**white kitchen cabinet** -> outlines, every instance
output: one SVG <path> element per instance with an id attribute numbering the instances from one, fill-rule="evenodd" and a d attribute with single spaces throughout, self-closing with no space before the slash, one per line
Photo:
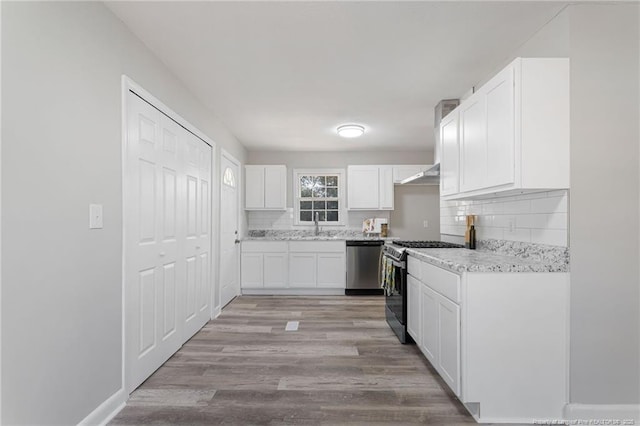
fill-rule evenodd
<path id="1" fill-rule="evenodd" d="M 407 314 L 407 332 L 414 340 L 419 347 L 420 347 L 422 339 L 421 336 L 421 323 L 422 325 L 421 316 L 421 284 L 417 279 L 410 275 L 407 275 L 407 301 L 408 305 Z"/>
<path id="2" fill-rule="evenodd" d="M 287 280 L 288 265 L 287 267 L 288 256 L 286 252 L 279 253 L 263 253 L 263 278 L 264 288 L 283 288 L 287 286 Z"/>
<path id="3" fill-rule="evenodd" d="M 567 402 L 568 329 L 569 321 L 569 273 L 528 273 L 464 272 L 459 275 L 410 255 L 408 262 L 408 328 L 413 334 L 420 327 L 418 347 L 447 384 L 480 423 L 532 423 L 535 418 L 562 418 L 564 406 Z M 419 307 L 414 303 L 416 290 L 419 295 Z M 532 351 L 531 347 L 545 347 L 544 351 Z M 416 315 L 420 318 L 419 325 L 415 325 Z"/>
<path id="4" fill-rule="evenodd" d="M 393 171 L 393 166 L 365 165 L 352 165 L 348 166 L 347 185 L 347 208 L 350 210 L 393 210 L 394 206 Z"/>
<path id="5" fill-rule="evenodd" d="M 486 151 L 486 108 L 484 94 L 477 92 L 461 105 L 459 113 L 460 117 L 460 191 L 464 192 L 481 188 L 485 185 L 487 168 Z"/>
<path id="6" fill-rule="evenodd" d="M 569 63 L 567 58 L 518 58 L 480 88 L 453 111 L 459 116 L 458 131 L 458 165 L 455 160 L 455 124 L 453 118 L 446 117 L 441 124 L 441 194 L 444 199 L 456 199 L 473 198 L 496 193 L 517 193 L 569 188 Z M 459 180 L 459 188 L 455 186 L 456 175 Z"/>
<path id="7" fill-rule="evenodd" d="M 317 264 L 317 287 L 340 288 L 345 287 L 346 279 L 346 264 L 345 255 L 342 253 L 318 253 L 316 258 Z"/>
<path id="8" fill-rule="evenodd" d="M 257 289 L 279 287 L 286 286 L 287 278 L 287 242 L 277 241 L 243 241 L 241 248 L 241 289 Z"/>
<path id="9" fill-rule="evenodd" d="M 261 288 L 264 286 L 263 273 L 263 254 L 259 253 L 241 253 L 241 288 Z"/>
<path id="10" fill-rule="evenodd" d="M 425 356 L 437 370 L 438 363 L 439 333 L 438 308 L 438 294 L 426 285 L 422 284 L 420 290 L 421 338 L 421 343 L 419 347 Z"/>
<path id="11" fill-rule="evenodd" d="M 460 396 L 460 333 L 461 329 L 460 318 L 460 307 L 438 293 L 437 298 L 437 315 L 438 333 L 437 346 L 438 350 L 437 357 L 437 369 L 445 381 L 456 395 Z"/>
<path id="12" fill-rule="evenodd" d="M 440 131 L 441 148 L 440 153 L 440 192 L 441 196 L 453 195 L 459 193 L 459 110 L 455 110 L 442 119 Z"/>
<path id="13" fill-rule="evenodd" d="M 298 288 L 312 288 L 316 287 L 317 275 L 317 255 L 314 253 L 289 253 L 289 287 Z"/>
<path id="14" fill-rule="evenodd" d="M 400 184 L 403 180 L 426 170 L 431 166 L 426 164 L 424 165 L 393 165 L 393 182 L 396 184 Z"/>
<path id="15" fill-rule="evenodd" d="M 245 210 L 286 210 L 286 166 L 282 165 L 247 165 L 245 168 Z"/>

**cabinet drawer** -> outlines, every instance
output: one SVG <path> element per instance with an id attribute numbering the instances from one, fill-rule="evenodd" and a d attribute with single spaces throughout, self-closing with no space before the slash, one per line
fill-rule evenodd
<path id="1" fill-rule="evenodd" d="M 287 241 L 243 241 L 241 250 L 243 254 L 244 253 L 258 252 L 262 253 L 267 252 L 287 252 Z"/>
<path id="2" fill-rule="evenodd" d="M 456 303 L 460 303 L 460 276 L 425 262 L 421 262 L 421 281 L 430 287 L 435 291 L 441 294 Z"/>
<path id="3" fill-rule="evenodd" d="M 314 252 L 312 253 L 329 252 L 344 253 L 346 245 L 344 241 L 290 241 L 289 244 L 289 251 L 292 252 Z"/>
<path id="4" fill-rule="evenodd" d="M 421 280 L 421 266 L 422 262 L 418 259 L 414 257 L 410 256 L 408 256 L 407 261 L 407 272 L 412 276 L 418 279 L 419 280 Z"/>

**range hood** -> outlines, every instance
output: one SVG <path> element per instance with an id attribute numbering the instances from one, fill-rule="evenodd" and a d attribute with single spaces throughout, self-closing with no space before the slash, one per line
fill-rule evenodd
<path id="1" fill-rule="evenodd" d="M 423 171 L 416 174 L 405 179 L 400 182 L 402 184 L 411 184 L 434 185 L 439 185 L 440 177 L 440 165 L 439 163 L 430 167 Z"/>

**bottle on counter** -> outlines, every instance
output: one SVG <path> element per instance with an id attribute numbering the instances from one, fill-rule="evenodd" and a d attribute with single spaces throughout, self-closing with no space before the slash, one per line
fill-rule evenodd
<path id="1" fill-rule="evenodd" d="M 388 235 L 388 224 L 384 223 L 382 224 L 381 225 L 381 231 L 380 235 L 382 238 L 386 238 Z"/>
<path id="2" fill-rule="evenodd" d="M 473 223 L 470 227 L 469 234 L 469 249 L 475 249 L 476 247 L 476 231 L 474 226 Z"/>

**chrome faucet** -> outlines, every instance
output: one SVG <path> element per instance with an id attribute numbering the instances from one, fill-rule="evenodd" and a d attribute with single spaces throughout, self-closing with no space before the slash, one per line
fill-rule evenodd
<path id="1" fill-rule="evenodd" d="M 314 232 L 315 236 L 318 236 L 319 234 L 319 212 L 315 212 L 314 222 L 315 226 L 315 230 Z"/>

